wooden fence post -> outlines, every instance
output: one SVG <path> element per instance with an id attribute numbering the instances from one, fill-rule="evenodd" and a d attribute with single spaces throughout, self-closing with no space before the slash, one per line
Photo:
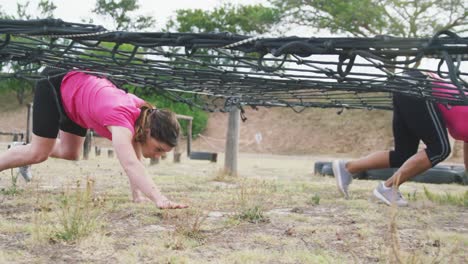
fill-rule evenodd
<path id="1" fill-rule="evenodd" d="M 150 158 L 150 165 L 154 165 L 158 164 L 160 159 L 158 158 Z"/>
<path id="2" fill-rule="evenodd" d="M 101 148 L 99 146 L 95 146 L 95 156 L 100 156 L 101 152 Z"/>
<path id="3" fill-rule="evenodd" d="M 233 107 L 229 113 L 228 125 L 226 145 L 225 156 L 225 160 L 224 173 L 231 176 L 237 176 L 237 162 L 238 154 L 239 138 L 240 116 L 240 110 Z"/>
<path id="4" fill-rule="evenodd" d="M 179 144 L 178 144 L 174 147 L 173 152 L 173 162 L 176 163 L 180 163 L 181 159 L 181 154 Z M 180 142 L 180 135 L 177 141 Z"/>
<path id="5" fill-rule="evenodd" d="M 83 144 L 83 159 L 86 160 L 89 158 L 89 154 L 91 150 L 92 140 L 93 136 L 93 132 L 91 130 L 87 130 L 86 137 L 85 135 L 85 140 Z"/>
<path id="6" fill-rule="evenodd" d="M 189 121 L 188 119 L 187 132 L 187 157 L 190 157 L 191 150 L 192 138 L 192 119 L 190 119 Z"/>
<path id="7" fill-rule="evenodd" d="M 32 131 L 32 125 L 33 105 L 32 103 L 28 103 L 27 106 L 28 110 L 27 111 L 27 122 L 26 135 L 26 139 L 25 137 L 26 144 L 30 143 L 31 139 Z"/>

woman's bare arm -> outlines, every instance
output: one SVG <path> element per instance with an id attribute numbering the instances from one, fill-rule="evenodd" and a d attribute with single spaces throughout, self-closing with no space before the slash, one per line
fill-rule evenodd
<path id="1" fill-rule="evenodd" d="M 132 185 L 136 187 L 160 208 L 171 209 L 182 208 L 186 208 L 186 205 L 179 204 L 172 202 L 163 195 L 154 183 L 146 174 L 145 168 L 138 158 L 132 143 L 132 135 L 130 130 L 126 128 L 117 126 L 108 127 L 112 134 L 112 142 L 118 158 Z"/>

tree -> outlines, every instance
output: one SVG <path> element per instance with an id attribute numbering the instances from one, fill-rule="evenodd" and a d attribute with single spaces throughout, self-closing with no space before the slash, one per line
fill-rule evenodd
<path id="1" fill-rule="evenodd" d="M 112 0 L 97 0 L 95 8 L 93 12 L 99 15 L 107 16 L 111 17 L 116 25 L 116 30 L 125 30 L 125 31 L 134 29 L 139 30 L 146 29 L 154 26 L 155 22 L 154 18 L 150 16 L 136 16 L 131 13 L 139 9 L 138 0 L 122 0 L 118 1 Z"/>
<path id="2" fill-rule="evenodd" d="M 225 4 L 210 11 L 206 11 L 199 9 L 182 9 L 176 11 L 176 18 L 170 20 L 167 24 L 167 29 L 179 32 L 192 32 L 196 33 L 205 32 L 222 32 L 227 31 L 232 33 L 247 34 L 262 34 L 268 32 L 275 23 L 279 21 L 280 15 L 279 10 L 275 8 L 271 8 L 260 5 L 255 5 L 237 6 L 230 4 Z"/>
<path id="3" fill-rule="evenodd" d="M 25 20 L 32 19 L 52 18 L 54 17 L 53 13 L 57 7 L 52 0 L 41 0 L 34 9 L 35 17 L 31 12 L 30 1 L 26 1 L 22 3 L 17 1 L 17 8 L 16 15 L 7 14 L 0 11 L 0 18 L 9 19 L 21 19 Z"/>
<path id="4" fill-rule="evenodd" d="M 46 0 L 41 0 L 34 9 L 38 11 L 35 16 L 32 14 L 30 6 L 30 1 L 26 1 L 23 3 L 18 2 L 16 14 L 12 15 L 4 13 L 0 13 L 0 18 L 9 19 L 35 19 L 52 18 L 54 10 L 58 7 L 52 1 Z M 10 78 L 6 79 L 2 79 L 0 85 L 0 89 L 7 89 L 15 91 L 17 100 L 18 100 L 19 104 L 23 104 L 28 91 L 33 91 L 34 83 L 30 81 L 23 79 L 15 79 Z M 7 68 L 11 69 L 16 72 L 24 71 L 33 72 L 39 68 L 38 65 L 19 65 L 18 63 L 10 62 L 2 62 L 0 65 L 0 69 Z"/>
<path id="5" fill-rule="evenodd" d="M 328 29 L 332 33 L 346 33 L 358 37 L 366 37 L 384 34 L 402 37 L 423 37 L 430 36 L 440 30 L 451 30 L 459 33 L 468 31 L 468 5 L 467 0 L 345 0 L 269 0 L 271 4 L 277 7 L 280 11 L 283 21 L 294 24 L 309 26 L 318 29 Z"/>
<path id="6" fill-rule="evenodd" d="M 58 7 L 51 1 L 45 0 L 41 0 L 38 5 L 42 18 L 53 18 L 53 11 Z"/>

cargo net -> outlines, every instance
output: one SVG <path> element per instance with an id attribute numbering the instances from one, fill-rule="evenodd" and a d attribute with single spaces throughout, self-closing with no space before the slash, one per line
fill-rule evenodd
<path id="1" fill-rule="evenodd" d="M 298 112 L 308 107 L 324 107 L 383 109 L 392 109 L 391 93 L 399 93 L 452 105 L 468 105 L 467 92 L 467 74 L 461 71 L 468 59 L 468 39 L 447 31 L 439 32 L 431 38 L 399 38 L 387 36 L 378 36 L 371 38 L 320 38 L 282 37 L 278 38 L 252 37 L 228 33 L 155 33 L 108 31 L 103 27 L 89 24 L 69 23 L 54 19 L 25 21 L 13 20 L 0 20 L 0 58 L 2 65 L 1 78 L 23 78 L 34 80 L 47 77 L 38 74 L 43 67 L 50 67 L 65 71 L 75 69 L 105 76 L 122 88 L 138 94 L 156 94 L 209 111 L 225 111 L 234 106 L 290 107 Z M 402 74 L 423 59 L 433 61 L 430 67 L 419 69 L 424 72 L 434 73 L 444 79 L 434 84 L 429 79 L 406 76 Z M 434 93 L 438 85 L 445 90 Z"/>

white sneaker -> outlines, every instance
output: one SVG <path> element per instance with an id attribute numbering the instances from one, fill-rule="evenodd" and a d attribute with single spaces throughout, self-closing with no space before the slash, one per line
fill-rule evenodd
<path id="1" fill-rule="evenodd" d="M 388 205 L 395 203 L 397 206 L 402 207 L 408 206 L 408 203 L 403 197 L 398 189 L 391 188 L 387 188 L 384 186 L 384 182 L 380 182 L 377 187 L 377 188 L 374 189 L 373 194 L 379 199 Z"/>
<path id="2" fill-rule="evenodd" d="M 27 182 L 30 182 L 32 179 L 31 165 L 25 165 L 27 166 L 22 166 L 18 168 L 19 170 L 19 172 L 22 176 Z"/>
<path id="3" fill-rule="evenodd" d="M 349 198 L 348 191 L 349 186 L 353 179 L 352 174 L 348 172 L 348 171 L 345 166 L 346 165 L 346 161 L 342 160 L 336 160 L 332 162 L 332 168 L 334 176 L 335 177 L 338 189 L 344 196 L 345 198 Z"/>

